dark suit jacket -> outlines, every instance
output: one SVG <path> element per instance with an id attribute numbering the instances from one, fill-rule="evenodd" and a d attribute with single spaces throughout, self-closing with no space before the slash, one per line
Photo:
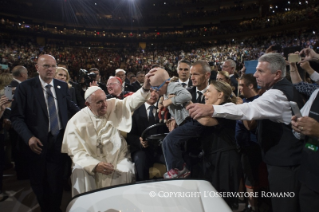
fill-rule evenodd
<path id="1" fill-rule="evenodd" d="M 146 128 L 150 126 L 147 115 L 147 111 L 145 105 L 146 104 L 144 104 L 134 111 L 132 118 L 132 127 L 131 132 L 127 134 L 127 141 L 130 146 L 131 153 L 134 153 L 135 151 L 142 150 L 142 147 L 140 143 L 139 137 L 141 137 L 142 133 Z M 165 126 L 161 127 L 157 127 L 157 133 L 155 134 L 159 134 L 168 133 L 168 128 Z M 155 118 L 157 124 L 158 122 L 158 116 L 156 114 Z"/>
<path id="2" fill-rule="evenodd" d="M 203 95 L 202 97 L 202 101 L 201 102 L 197 102 L 196 99 L 196 87 L 194 86 L 191 87 L 186 89 L 191 93 L 192 97 L 192 102 L 195 103 L 201 103 L 205 104 L 205 99 Z"/>
<path id="3" fill-rule="evenodd" d="M 39 77 L 34 78 L 30 79 L 23 82 L 18 86 L 15 92 L 14 99 L 12 106 L 11 119 L 13 127 L 27 145 L 28 145 L 29 140 L 33 135 L 40 140 L 44 146 L 45 149 L 47 143 L 48 135 L 49 122 L 48 113 L 47 107 L 45 102 L 45 98 Z M 68 120 L 68 112 L 71 112 L 71 114 L 75 114 L 79 109 L 70 99 L 67 83 L 63 82 L 59 80 L 53 79 L 54 87 L 58 104 L 59 118 L 61 124 L 61 128 L 65 130 Z M 58 142 L 62 142 L 62 140 Z"/>
<path id="4" fill-rule="evenodd" d="M 188 85 L 187 87 L 191 87 L 192 86 L 192 82 L 193 81 L 189 80 Z"/>
<path id="5" fill-rule="evenodd" d="M 124 91 L 128 91 L 135 92 L 134 87 L 132 85 L 125 83 L 124 86 Z"/>
<path id="6" fill-rule="evenodd" d="M 125 84 L 130 84 L 130 80 L 127 78 L 125 78 Z"/>
<path id="7" fill-rule="evenodd" d="M 237 94 L 238 86 L 238 82 L 234 74 L 231 78 L 230 76 L 231 85 L 235 87 L 235 88 L 234 92 L 236 96 Z"/>
<path id="8" fill-rule="evenodd" d="M 107 96 L 108 92 L 107 88 L 105 84 L 99 82 L 98 85 L 105 93 Z"/>
<path id="9" fill-rule="evenodd" d="M 19 84 L 20 83 L 15 80 L 12 80 L 10 84 L 11 87 L 17 87 Z"/>
<path id="10" fill-rule="evenodd" d="M 71 87 L 74 87 L 75 91 L 75 96 L 77 104 L 80 108 L 86 107 L 85 106 L 84 94 L 83 96 L 82 94 L 82 90 L 81 85 L 75 82 L 70 81 L 69 83 L 73 86 Z"/>
<path id="11" fill-rule="evenodd" d="M 136 81 L 130 85 L 134 88 L 134 92 L 135 92 L 141 88 L 141 86 L 139 82 L 137 81 Z"/>

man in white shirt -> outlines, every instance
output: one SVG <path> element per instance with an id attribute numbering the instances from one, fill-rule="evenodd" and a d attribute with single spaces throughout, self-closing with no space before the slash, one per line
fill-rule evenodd
<path id="1" fill-rule="evenodd" d="M 271 192 L 294 192 L 294 198 L 272 198 L 273 212 L 281 211 L 299 211 L 299 202 L 298 197 L 300 185 L 297 178 L 299 168 L 301 161 L 302 143 L 297 140 L 293 135 L 290 123 L 292 115 L 292 113 L 289 101 L 297 102 L 298 106 L 302 108 L 303 102 L 298 92 L 291 83 L 285 78 L 286 70 L 286 64 L 282 55 L 275 53 L 265 54 L 259 58 L 255 74 L 258 86 L 267 90 L 261 97 L 251 102 L 239 105 L 232 105 L 228 104 L 220 105 L 212 105 L 194 104 L 187 107 L 192 118 L 197 119 L 204 116 L 220 117 L 238 120 L 259 120 L 257 138 L 262 148 L 263 154 L 263 161 L 267 164 L 269 184 Z"/>

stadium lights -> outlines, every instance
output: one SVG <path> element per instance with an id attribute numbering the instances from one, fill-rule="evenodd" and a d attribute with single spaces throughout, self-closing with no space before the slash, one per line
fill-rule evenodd
<path id="1" fill-rule="evenodd" d="M 299 2 L 299 6 L 300 5 L 303 3 Z"/>
<path id="2" fill-rule="evenodd" d="M 290 1 L 288 1 L 288 4 L 290 4 Z"/>
<path id="3" fill-rule="evenodd" d="M 313 31 L 313 34 L 315 34 L 315 31 Z"/>

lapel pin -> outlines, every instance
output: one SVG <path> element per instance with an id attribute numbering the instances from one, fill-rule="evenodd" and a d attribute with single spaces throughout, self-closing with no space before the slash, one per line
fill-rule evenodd
<path id="1" fill-rule="evenodd" d="M 57 88 L 60 89 L 61 88 L 58 84 Z"/>

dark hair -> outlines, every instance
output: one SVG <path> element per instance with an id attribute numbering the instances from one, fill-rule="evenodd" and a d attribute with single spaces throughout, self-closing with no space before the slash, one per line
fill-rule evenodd
<path id="1" fill-rule="evenodd" d="M 137 76 L 141 74 L 145 75 L 143 74 L 145 74 L 144 71 L 140 71 L 136 73 L 136 77 Z"/>
<path id="2" fill-rule="evenodd" d="M 191 63 L 187 60 L 181 59 L 183 60 L 178 61 L 178 66 L 180 63 L 184 63 L 190 66 L 191 66 Z"/>
<path id="3" fill-rule="evenodd" d="M 253 74 L 245 74 L 243 75 L 238 79 L 243 80 L 244 80 L 245 85 L 248 86 L 251 84 L 253 84 L 253 87 L 256 92 L 258 90 L 257 86 L 257 82 L 255 76 L 254 78 Z"/>
<path id="4" fill-rule="evenodd" d="M 91 72 L 98 71 L 100 74 L 99 69 L 95 68 L 92 68 L 88 70 Z"/>

